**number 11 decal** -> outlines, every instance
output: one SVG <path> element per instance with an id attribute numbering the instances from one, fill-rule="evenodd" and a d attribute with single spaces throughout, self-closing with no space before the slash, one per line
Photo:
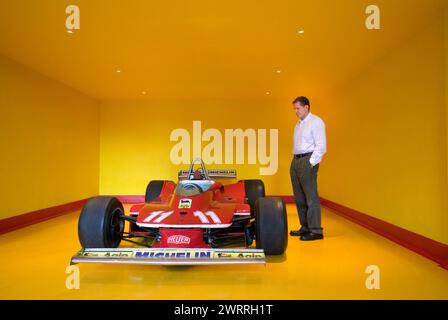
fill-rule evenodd
<path id="1" fill-rule="evenodd" d="M 201 223 L 210 223 L 209 218 L 208 220 L 207 216 L 210 217 L 214 224 L 215 223 L 221 223 L 221 221 L 217 215 L 212 211 L 209 211 L 205 212 L 205 214 L 201 211 L 196 211 L 195 210 L 194 215 L 200 219 Z"/>
<path id="2" fill-rule="evenodd" d="M 171 215 L 174 211 L 166 211 L 168 212 L 160 211 L 154 211 L 146 218 L 145 218 L 143 222 L 149 222 L 153 219 L 157 217 L 153 222 L 158 223 L 159 223 L 166 218 Z"/>

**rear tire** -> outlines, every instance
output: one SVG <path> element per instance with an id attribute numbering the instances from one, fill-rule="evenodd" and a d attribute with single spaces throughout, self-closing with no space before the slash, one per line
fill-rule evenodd
<path id="1" fill-rule="evenodd" d="M 277 197 L 270 197 L 266 198 L 262 198 L 258 199 L 255 205 L 255 216 L 256 238 L 256 247 L 264 250 L 266 255 L 280 255 L 284 253 L 287 247 L 288 241 L 288 230 L 286 208 L 282 199 Z"/>
<path id="2" fill-rule="evenodd" d="M 244 180 L 245 190 L 245 195 L 249 204 L 251 209 L 251 213 L 253 214 L 255 209 L 255 204 L 258 199 L 261 198 L 265 197 L 265 188 L 264 184 L 262 180 Z"/>
<path id="3" fill-rule="evenodd" d="M 165 181 L 163 180 L 153 180 L 152 182 L 151 180 L 147 186 L 145 196 L 145 202 L 147 203 L 155 199 L 160 196 Z"/>
<path id="4" fill-rule="evenodd" d="M 123 206 L 117 198 L 111 197 L 94 197 L 89 200 L 83 208 L 80 215 L 78 223 L 78 235 L 82 248 L 117 248 L 121 241 L 121 235 L 124 230 L 124 220 L 120 218 L 124 215 L 124 211 Z"/>

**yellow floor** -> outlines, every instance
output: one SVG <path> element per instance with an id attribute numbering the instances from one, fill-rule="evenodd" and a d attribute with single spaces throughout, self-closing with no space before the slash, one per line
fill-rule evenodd
<path id="1" fill-rule="evenodd" d="M 73 213 L 0 236 L 0 299 L 7 299 L 403 299 L 448 299 L 448 272 L 432 262 L 324 209 L 323 220 L 326 236 L 324 241 L 303 243 L 296 238 L 290 238 L 287 254 L 284 258 L 271 259 L 266 266 L 209 266 L 175 267 L 111 265 L 80 265 L 81 285 L 80 290 L 68 290 L 65 286 L 65 269 L 72 254 L 78 250 L 77 223 L 78 212 Z M 368 290 L 365 286 L 365 268 L 369 265 L 378 265 L 380 269 L 380 290 Z M 288 204 L 288 216 L 290 227 L 296 227 L 298 223 L 295 207 Z"/>

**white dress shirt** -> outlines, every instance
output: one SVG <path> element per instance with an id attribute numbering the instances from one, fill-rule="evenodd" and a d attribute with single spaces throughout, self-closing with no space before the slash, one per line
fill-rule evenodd
<path id="1" fill-rule="evenodd" d="M 305 119 L 299 121 L 296 125 L 294 131 L 293 154 L 299 154 L 312 153 L 310 160 L 310 164 L 313 166 L 321 162 L 323 156 L 326 152 L 326 142 L 325 125 L 322 119 L 314 115 L 309 112 Z"/>

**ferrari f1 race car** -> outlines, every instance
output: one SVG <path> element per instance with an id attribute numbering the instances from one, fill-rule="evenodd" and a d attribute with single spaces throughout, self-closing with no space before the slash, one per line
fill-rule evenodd
<path id="1" fill-rule="evenodd" d="M 144 203 L 133 205 L 126 216 L 122 203 L 115 197 L 102 196 L 91 198 L 82 209 L 78 225 L 78 234 L 82 249 L 72 257 L 71 263 L 118 263 L 175 265 L 265 263 L 265 255 L 282 255 L 287 247 L 287 218 L 285 205 L 280 197 L 266 197 L 264 183 L 260 180 L 242 180 L 228 185 L 212 179 L 236 178 L 236 170 L 206 170 L 203 161 L 197 157 L 191 164 L 188 170 L 180 170 L 178 183 L 171 181 L 151 181 L 147 186 Z M 122 240 L 132 244 L 118 248 Z M 201 169 L 194 169 L 196 161 L 200 164 Z M 130 227 L 125 228 L 126 221 Z"/>

